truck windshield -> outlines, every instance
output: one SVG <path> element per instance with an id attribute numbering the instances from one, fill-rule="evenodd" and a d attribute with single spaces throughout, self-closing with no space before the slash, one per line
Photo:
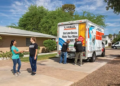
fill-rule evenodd
<path id="1" fill-rule="evenodd" d="M 116 43 L 114 44 L 117 45 L 120 43 L 118 42 Z"/>

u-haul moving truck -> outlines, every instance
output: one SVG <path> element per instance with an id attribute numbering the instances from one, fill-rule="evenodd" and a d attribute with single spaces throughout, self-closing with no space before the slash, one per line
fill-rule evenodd
<path id="1" fill-rule="evenodd" d="M 103 51 L 102 39 L 102 35 L 104 35 L 104 29 L 95 24 L 90 21 L 85 19 L 86 20 L 80 20 L 65 22 L 58 23 L 58 52 L 60 51 L 64 42 L 69 39 L 71 41 L 69 45 L 69 49 L 70 51 L 68 53 L 67 57 L 73 59 L 71 58 L 75 58 L 75 50 L 74 48 L 75 38 L 78 38 L 78 40 L 82 41 L 83 47 L 83 59 L 87 59 L 86 60 L 88 59 L 93 62 L 94 60 L 95 62 L 96 56 L 97 56 L 105 54 L 105 51 Z"/>

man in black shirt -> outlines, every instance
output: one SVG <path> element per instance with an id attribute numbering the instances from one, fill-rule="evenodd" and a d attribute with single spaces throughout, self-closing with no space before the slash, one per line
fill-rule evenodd
<path id="1" fill-rule="evenodd" d="M 77 60 L 80 59 L 80 62 L 79 64 L 81 67 L 82 63 L 82 50 L 83 52 L 82 42 L 80 41 L 77 40 L 79 39 L 75 39 L 74 47 L 76 50 L 75 65 L 77 64 Z"/>
<path id="2" fill-rule="evenodd" d="M 64 57 L 64 64 L 68 63 L 67 62 L 67 51 L 69 50 L 69 46 L 70 40 L 66 40 L 68 41 L 64 43 L 61 50 L 60 61 L 61 64 L 63 60 Z"/>

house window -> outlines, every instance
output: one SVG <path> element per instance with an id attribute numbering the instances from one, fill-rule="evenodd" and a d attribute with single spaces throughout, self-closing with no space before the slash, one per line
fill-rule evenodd
<path id="1" fill-rule="evenodd" d="M 29 46 L 30 44 L 30 38 L 26 38 L 26 46 Z"/>

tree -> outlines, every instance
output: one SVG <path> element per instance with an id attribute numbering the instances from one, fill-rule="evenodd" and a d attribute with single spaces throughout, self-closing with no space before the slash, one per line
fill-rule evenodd
<path id="1" fill-rule="evenodd" d="M 67 12 L 71 14 L 69 15 L 73 15 L 75 11 L 75 5 L 73 4 L 64 4 L 63 6 L 62 4 L 62 10 L 65 12 Z"/>
<path id="2" fill-rule="evenodd" d="M 106 39 L 105 43 L 106 41 L 106 45 L 108 43 Z"/>
<path id="3" fill-rule="evenodd" d="M 48 11 L 49 10 L 47 10 L 43 7 L 39 7 L 38 5 L 38 7 L 35 5 L 31 5 L 28 9 L 28 10 L 19 20 L 18 26 L 24 28 L 22 29 L 33 31 L 40 32 L 41 30 L 39 27 L 39 23 L 40 23 L 42 18 L 46 15 L 47 15 Z"/>
<path id="4" fill-rule="evenodd" d="M 75 13 L 74 17 L 73 15 L 73 20 L 76 20 L 87 19 L 96 24 L 102 27 L 106 27 L 105 21 L 105 17 L 107 16 L 102 15 L 98 15 L 85 11 L 81 11 L 83 12 L 79 15 L 78 13 Z"/>
<path id="5" fill-rule="evenodd" d="M 104 0 L 107 4 L 107 5 L 106 9 L 109 10 L 109 8 L 113 9 L 114 11 L 114 13 L 119 14 L 120 12 L 120 0 Z"/>
<path id="6" fill-rule="evenodd" d="M 112 38 L 112 34 L 110 34 L 107 36 L 111 39 Z"/>
<path id="7" fill-rule="evenodd" d="M 17 24 L 11 23 L 13 24 L 6 26 L 9 27 L 19 29 L 23 29 L 23 28 L 16 25 Z"/>
<path id="8" fill-rule="evenodd" d="M 117 36 L 113 41 L 113 43 L 118 42 L 116 41 L 120 41 L 120 34 L 118 35 Z"/>
<path id="9" fill-rule="evenodd" d="M 63 9 L 59 8 L 54 11 L 51 11 L 45 16 L 44 17 L 41 21 L 40 25 L 39 23 L 39 28 L 41 28 L 41 32 L 47 34 L 49 34 L 57 36 L 57 25 L 59 22 L 63 22 L 72 20 L 73 18 L 70 14 L 63 11 L 61 10 Z"/>
<path id="10" fill-rule="evenodd" d="M 19 19 L 18 26 L 13 24 L 10 27 L 22 29 L 26 30 L 39 32 L 43 33 L 57 36 L 57 24 L 60 22 L 72 21 L 76 20 L 87 19 L 100 26 L 104 27 L 106 26 L 105 24 L 105 20 L 104 22 L 105 16 L 103 15 L 96 15 L 92 13 L 84 11 L 80 14 L 77 14 L 77 13 L 73 15 L 74 11 L 75 11 L 75 7 L 72 5 L 66 4 L 68 5 L 63 5 L 62 8 L 59 8 L 53 11 L 49 11 L 43 7 L 39 7 L 39 6 L 37 7 L 36 5 L 32 5 L 29 7 L 27 12 Z M 68 6 L 69 8 L 66 7 Z M 64 12 L 63 10 L 64 7 Z M 69 7 L 70 6 L 72 7 Z"/>

